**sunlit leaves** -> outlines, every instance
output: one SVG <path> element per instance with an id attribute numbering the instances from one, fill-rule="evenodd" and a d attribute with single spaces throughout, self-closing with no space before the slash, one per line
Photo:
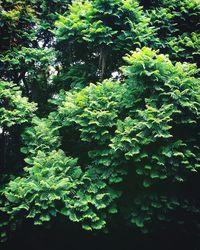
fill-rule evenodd
<path id="1" fill-rule="evenodd" d="M 3 211 L 13 215 L 17 218 L 18 214 L 23 212 L 25 217 L 33 220 L 35 225 L 40 225 L 45 223 L 58 214 L 64 215 L 74 222 L 79 222 L 83 223 L 83 228 L 87 230 L 98 230 L 104 228 L 106 223 L 104 213 L 104 209 L 110 206 L 118 196 L 117 192 L 106 186 L 102 181 L 98 179 L 98 173 L 95 177 L 95 172 L 89 170 L 84 173 L 78 165 L 77 167 L 77 160 L 70 157 L 66 157 L 62 150 L 49 152 L 49 155 L 41 151 L 33 158 L 33 166 L 30 168 L 25 168 L 25 177 L 19 177 L 9 183 L 3 193 L 7 199 Z M 113 204 L 111 209 L 114 209 Z"/>
<path id="2" fill-rule="evenodd" d="M 199 196 L 197 186 L 199 182 L 200 156 L 200 130 L 200 93 L 198 71 L 195 65 L 187 63 L 199 63 L 199 18 L 200 6 L 197 0 L 170 0 L 148 1 L 150 6 L 141 7 L 138 0 L 89 0 L 85 1 L 45 0 L 8 0 L 0 2 L 0 75 L 0 132 L 3 148 L 3 171 L 8 173 L 1 186 L 0 213 L 0 239 L 5 240 L 7 231 L 15 230 L 18 223 L 24 219 L 31 221 L 36 225 L 48 224 L 57 216 L 79 223 L 87 231 L 103 230 L 117 218 L 145 233 L 158 226 L 159 230 L 169 222 L 175 224 L 194 227 L 199 225 Z"/>
<path id="3" fill-rule="evenodd" d="M 1 121 L 0 126 L 6 126 L 10 127 L 16 124 L 22 124 L 28 121 L 33 116 L 34 112 L 36 109 L 36 104 L 34 103 L 28 102 L 28 101 L 27 97 L 22 97 L 21 92 L 18 87 L 14 84 L 9 82 L 4 81 L 0 81 L 0 105 L 1 103 L 0 111 L 0 115 Z"/>
<path id="4" fill-rule="evenodd" d="M 153 43 L 157 39 L 154 37 L 155 31 L 149 24 L 150 19 L 143 14 L 141 5 L 139 6 L 138 2 L 133 0 L 117 1 L 104 1 L 96 0 L 94 1 L 86 1 L 82 2 L 78 1 L 73 1 L 69 8 L 69 12 L 62 16 L 61 15 L 56 23 L 57 31 L 56 29 L 57 48 L 62 54 L 61 60 L 63 63 L 64 67 L 70 67 L 75 61 L 77 65 L 85 65 L 85 72 L 88 73 L 89 82 L 91 78 L 103 80 L 107 76 L 108 76 L 122 64 L 122 57 L 124 54 L 132 49 Z M 93 71 L 88 71 L 87 65 L 89 64 L 93 65 Z M 64 68 L 63 75 L 68 74 Z M 98 66 L 97 60 L 100 62 Z"/>

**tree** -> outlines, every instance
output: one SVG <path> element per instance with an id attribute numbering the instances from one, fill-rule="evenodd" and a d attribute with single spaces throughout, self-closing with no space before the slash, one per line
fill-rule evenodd
<path id="1" fill-rule="evenodd" d="M 10 82 L 4 81 L 0 81 L 0 112 L 1 122 L 0 126 L 1 148 L 1 172 L 8 173 L 13 167 L 8 166 L 18 163 L 19 165 L 18 158 L 21 157 L 20 152 L 19 148 L 14 148 L 13 145 L 17 144 L 18 136 L 18 131 L 22 134 L 24 124 L 28 123 L 34 115 L 34 111 L 36 111 L 36 103 L 29 103 L 27 98 L 21 96 L 21 92 L 18 86 Z"/>
<path id="2" fill-rule="evenodd" d="M 0 47 L 0 133 L 1 145 L 0 214 L 3 219 L 0 223 L 0 237 L 3 242 L 11 231 L 17 229 L 25 219 L 36 225 L 46 226 L 59 217 L 78 223 L 84 229 L 90 231 L 108 231 L 115 224 L 131 227 L 146 233 L 164 228 L 174 228 L 198 235 L 200 226 L 200 203 L 198 191 L 200 160 L 199 150 L 200 96 L 198 61 L 199 51 L 199 24 L 197 19 L 200 9 L 199 1 L 193 0 L 174 1 L 153 0 L 147 5 L 144 1 L 128 0 L 101 0 L 69 1 L 57 0 L 49 2 L 45 0 L 23 1 L 2 0 L 0 4 L 0 33 L 2 40 Z"/>
<path id="3" fill-rule="evenodd" d="M 160 42 L 159 47 L 163 53 L 169 54 L 171 60 L 176 61 L 195 63 L 199 64 L 199 51 L 200 47 L 199 42 L 199 33 L 200 27 L 199 23 L 198 18 L 200 14 L 200 6 L 199 1 L 195 0 L 188 0 L 178 1 L 174 0 L 170 1 L 162 1 L 150 1 L 152 2 L 148 7 L 147 15 L 151 18 L 151 23 L 157 30 L 157 35 Z"/>
<path id="4" fill-rule="evenodd" d="M 137 1 L 133 0 L 128 0 L 124 1 L 118 0 L 96 0 L 94 1 L 74 1 L 65 15 L 60 16 L 56 24 L 57 29 L 56 32 L 57 43 L 56 47 L 61 55 L 60 59 L 62 63 L 63 67 L 61 74 L 58 78 L 59 82 L 66 84 L 67 80 L 72 84 L 76 82 L 84 86 L 86 82 L 101 80 L 107 78 L 122 65 L 122 56 L 127 52 L 141 46 L 150 46 L 156 41 L 154 28 L 149 25 L 150 19 L 145 16 Z M 79 79 L 76 78 L 78 73 Z M 80 76 L 79 72 L 83 73 Z M 68 88 L 65 85 L 63 87 Z"/>
<path id="5" fill-rule="evenodd" d="M 47 119 L 33 120 L 33 127 L 27 128 L 23 136 L 25 146 L 21 150 L 28 156 L 25 160 L 28 166 L 23 177 L 18 177 L 10 182 L 4 189 L 5 203 L 3 211 L 18 218 L 21 213 L 26 218 L 32 218 L 35 224 L 42 224 L 58 214 L 63 214 L 73 221 L 82 223 L 83 228 L 87 230 L 97 230 L 105 228 L 110 218 L 109 214 L 118 214 L 127 218 L 129 223 L 146 232 L 152 227 L 161 226 L 160 222 L 172 222 L 175 215 L 178 224 L 191 225 L 191 217 L 194 228 L 199 226 L 199 212 L 198 195 L 195 190 L 188 194 L 185 190 L 190 184 L 191 179 L 198 182 L 199 164 L 199 116 L 200 112 L 199 97 L 199 81 L 194 76 L 196 72 L 194 65 L 177 63 L 173 65 L 167 57 L 148 48 L 144 48 L 124 57 L 128 65 L 121 68 L 125 78 L 122 82 L 107 80 L 96 85 L 92 84 L 84 89 L 67 92 L 61 96 L 60 100 L 56 99 L 57 109 L 49 115 Z"/>

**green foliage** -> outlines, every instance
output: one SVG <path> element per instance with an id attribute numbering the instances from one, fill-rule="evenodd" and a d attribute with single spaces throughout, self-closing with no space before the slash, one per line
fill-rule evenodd
<path id="1" fill-rule="evenodd" d="M 0 35 L 1 39 L 0 52 L 3 52 L 10 49 L 11 47 L 15 47 L 19 45 L 17 44 L 22 44 L 27 45 L 31 40 L 32 42 L 35 38 L 35 31 L 33 28 L 36 21 L 37 23 L 37 19 L 35 11 L 31 6 L 27 4 L 25 0 L 19 1 L 13 0 L 9 1 L 3 0 L 5 1 L 0 1 Z"/>
<path id="2" fill-rule="evenodd" d="M 53 66 L 52 66 L 55 61 L 54 52 L 52 49 L 39 49 L 22 47 L 21 49 L 14 48 L 5 53 L 0 56 L 0 74 L 4 76 L 4 78 L 9 79 L 19 85 L 25 95 L 29 97 L 29 99 L 34 101 L 34 102 L 38 103 L 38 107 L 40 112 L 44 112 L 46 107 L 48 98 L 51 97 L 52 91 L 52 78 L 49 72 Z M 23 88 L 20 86 L 24 86 Z"/>
<path id="3" fill-rule="evenodd" d="M 25 159 L 26 163 L 31 164 L 32 166 L 33 157 L 37 155 L 37 150 L 44 152 L 50 152 L 56 149 L 60 146 L 60 139 L 58 133 L 58 127 L 53 127 L 51 122 L 49 120 L 45 119 L 40 119 L 36 117 L 32 120 L 32 125 L 31 127 L 27 127 L 22 135 L 22 139 L 26 142 L 25 147 L 21 147 L 21 152 L 25 154 L 28 154 L 28 158 Z"/>
<path id="4" fill-rule="evenodd" d="M 194 202 L 195 198 L 181 191 L 191 178 L 195 178 L 199 173 L 200 164 L 199 145 L 199 127 L 200 111 L 199 96 L 200 92 L 198 79 L 193 76 L 198 72 L 194 65 L 178 63 L 174 65 L 167 57 L 148 48 L 142 48 L 125 57 L 128 66 L 121 67 L 125 79 L 121 82 L 106 80 L 96 85 L 92 84 L 84 89 L 61 93 L 61 97 L 52 102 L 59 107 L 45 119 L 33 118 L 32 127 L 26 129 L 23 135 L 23 139 L 26 146 L 21 149 L 27 156 L 24 161 L 30 166 L 24 169 L 24 176 L 16 178 L 7 185 L 2 192 L 5 202 L 1 211 L 17 218 L 21 213 L 26 218 L 32 218 L 35 224 L 42 224 L 49 221 L 58 214 L 66 215 L 70 220 L 81 223 L 84 229 L 89 230 L 101 229 L 105 227 L 110 213 L 118 213 L 128 219 L 129 223 L 146 232 L 153 226 L 160 225 L 159 222 L 171 222 L 177 211 L 181 211 L 177 223 L 189 223 L 184 218 L 195 212 L 194 224 L 198 227 L 199 219 L 199 213 L 198 202 Z M 132 185 L 128 184 L 130 178 L 134 179 Z M 139 180 L 134 183 L 135 177 Z M 65 156 L 70 154 L 73 158 Z M 58 149 L 62 144 L 62 150 Z M 127 197 L 130 202 L 126 201 Z"/>
<path id="5" fill-rule="evenodd" d="M 20 169 L 21 164 L 21 155 L 19 154 L 20 150 L 19 147 L 20 141 L 19 137 L 23 129 L 31 120 L 35 113 L 37 109 L 37 105 L 33 102 L 29 102 L 27 97 L 24 96 L 23 97 L 19 87 L 15 84 L 11 82 L 5 81 L 0 80 L 0 154 L 0 160 L 1 172 L 0 183 L 8 181 L 10 178 L 10 172 L 13 174 Z"/>
<path id="6" fill-rule="evenodd" d="M 89 0 L 85 1 L 45 0 L 0 0 L 0 137 L 1 155 L 0 162 L 2 173 L 0 180 L 0 235 L 1 241 L 6 240 L 8 232 L 14 230 L 25 220 L 29 220 L 35 225 L 48 225 L 58 217 L 78 223 L 87 231 L 106 230 L 112 225 L 118 225 L 118 221 L 125 226 L 131 226 L 145 233 L 167 227 L 183 227 L 187 233 L 198 232 L 200 225 L 200 208 L 198 191 L 200 164 L 200 86 L 198 65 L 199 61 L 199 23 L 200 5 L 198 0 L 169 1 L 152 0 L 147 4 L 142 0 Z"/>
<path id="7" fill-rule="evenodd" d="M 0 51 L 2 52 L 8 50 L 13 47 L 25 46 L 28 47 L 32 44 L 35 47 L 37 47 L 37 43 L 40 42 L 44 43 L 45 46 L 54 39 L 51 31 L 54 27 L 54 22 L 56 19 L 59 12 L 61 14 L 68 9 L 68 4 L 72 1 L 60 0 L 50 1 L 44 0 L 0 0 L 0 35 L 1 39 Z"/>
<path id="8" fill-rule="evenodd" d="M 177 1 L 175 0 L 171 1 L 161 1 L 157 4 L 153 4 L 148 12 L 148 16 L 151 18 L 151 24 L 157 28 L 158 37 L 160 42 L 159 48 L 161 48 L 164 53 L 168 53 L 173 61 L 177 61 L 176 60 L 184 62 L 185 61 L 199 63 L 199 54 L 200 46 L 199 39 L 200 24 L 199 20 L 200 10 L 200 4 L 198 0 L 189 0 Z"/>
<path id="9" fill-rule="evenodd" d="M 191 224 L 196 225 L 195 231 L 196 229 L 198 232 L 199 222 L 197 220 L 200 211 L 198 202 L 194 200 L 188 200 L 185 198 L 180 198 L 174 195 L 158 195 L 154 193 L 149 194 L 151 195 L 146 195 L 139 197 L 135 199 L 133 209 L 130 216 L 131 223 L 135 226 L 139 228 L 146 234 L 151 228 L 151 224 L 153 220 L 155 224 L 158 224 L 160 228 L 164 228 L 165 223 L 173 223 L 174 219 L 180 227 L 187 227 L 191 225 Z M 178 215 L 177 213 L 178 210 Z"/>
<path id="10" fill-rule="evenodd" d="M 137 1 L 133 0 L 117 1 L 119 0 L 107 0 L 105 1 L 99 0 L 93 1 L 73 1 L 69 8 L 69 14 L 67 11 L 66 15 L 60 16 L 58 21 L 56 22 L 57 30 L 56 29 L 57 47 L 62 54 L 62 61 L 64 66 L 63 73 L 67 72 L 69 66 L 73 63 L 79 64 L 81 59 L 81 64 L 85 64 L 85 72 L 87 72 L 87 63 L 91 64 L 95 66 L 94 72 L 90 72 L 93 78 L 102 79 L 106 77 L 110 77 L 111 73 L 119 67 L 122 63 L 122 56 L 127 52 L 139 46 L 149 45 L 156 40 L 154 36 L 154 28 L 149 26 L 149 19 L 143 14 L 142 10 Z M 91 75 L 88 80 L 91 81 Z"/>
<path id="11" fill-rule="evenodd" d="M 48 99 L 52 97 L 54 91 L 58 91 L 52 83 L 53 77 L 57 72 L 55 64 L 55 53 L 52 47 L 55 39 L 54 39 L 52 31 L 54 27 L 54 22 L 58 14 L 57 12 L 63 13 L 67 9 L 68 3 L 67 1 L 50 1 L 41 0 L 27 1 L 5 0 L 0 2 L 0 35 L 1 39 L 0 52 L 0 78 L 1 78 L 7 81 L 11 81 L 19 86 L 23 93 L 25 95 L 32 101 L 38 103 L 38 113 L 45 114 L 49 108 L 47 102 Z"/>
<path id="12" fill-rule="evenodd" d="M 106 142 L 110 137 L 109 130 L 115 125 L 117 116 L 120 111 L 120 104 L 122 97 L 121 88 L 119 83 L 114 83 L 111 81 L 107 80 L 101 84 L 96 85 L 92 84 L 88 87 L 84 88 L 82 91 L 74 93 L 67 93 L 66 97 L 62 104 L 58 109 L 59 118 L 62 122 L 62 126 L 67 126 L 72 125 L 76 126 L 79 130 L 81 139 L 88 142 L 95 141 L 100 144 Z"/>
<path id="13" fill-rule="evenodd" d="M 6 201 L 1 211 L 15 216 L 16 220 L 20 216 L 33 220 L 35 225 L 40 225 L 49 221 L 58 214 L 66 216 L 71 220 L 75 222 L 82 222 L 83 228 L 87 230 L 98 229 L 104 228 L 105 224 L 105 208 L 110 207 L 118 195 L 102 181 L 98 179 L 98 174 L 90 170 L 84 173 L 77 165 L 77 160 L 66 156 L 62 150 L 55 151 L 55 150 L 46 154 L 40 150 L 33 160 L 33 167 L 29 168 L 25 168 L 25 177 L 19 177 L 9 183 L 9 184 L 4 190 L 3 194 L 5 195 Z"/>
<path id="14" fill-rule="evenodd" d="M 145 47 L 142 51 L 135 52 L 124 59 L 131 65 L 127 67 L 123 67 L 123 71 L 127 78 L 127 82 L 129 87 L 130 95 L 134 94 L 135 100 L 132 104 L 132 112 L 131 117 L 126 117 L 123 121 L 119 121 L 117 126 L 116 135 L 112 140 L 111 147 L 117 152 L 122 152 L 127 159 L 132 158 L 137 162 L 137 173 L 151 179 L 165 179 L 171 176 L 173 181 L 182 181 L 185 176 L 185 172 L 192 171 L 197 172 L 199 168 L 199 133 L 198 129 L 200 104 L 199 103 L 199 81 L 190 75 L 196 71 L 193 65 L 182 65 L 178 63 L 174 66 L 165 55 L 158 55 L 153 51 Z M 149 186 L 149 182 L 144 182 L 144 186 Z M 138 82 L 140 82 L 140 88 L 138 88 Z M 191 137 L 195 131 L 195 137 Z M 187 136 L 184 131 L 188 131 Z"/>
<path id="15" fill-rule="evenodd" d="M 92 85 L 78 92 L 67 93 L 66 99 L 59 104 L 58 111 L 49 116 L 59 119 L 62 126 L 72 127 L 73 134 L 75 134 L 75 129 L 79 131 L 80 140 L 83 144 L 87 142 L 88 155 L 89 157 L 88 161 L 95 165 L 95 169 L 103 170 L 103 175 L 111 182 L 109 172 L 113 171 L 116 175 L 113 180 L 113 183 L 121 181 L 126 185 L 126 178 L 130 173 L 129 163 L 134 168 L 136 173 L 142 177 L 141 184 L 147 189 L 152 186 L 167 185 L 169 181 L 175 184 L 175 188 L 183 182 L 187 182 L 188 176 L 199 172 L 199 163 L 200 159 L 199 150 L 199 114 L 200 109 L 199 100 L 199 80 L 193 77 L 197 72 L 194 65 L 176 63 L 174 66 L 166 56 L 160 55 L 148 48 L 144 48 L 124 57 L 129 65 L 122 68 L 123 73 L 126 77 L 123 84 L 118 82 L 106 81 L 96 86 Z M 128 192 L 134 194 L 134 188 Z M 167 188 L 163 195 L 167 195 Z"/>
<path id="16" fill-rule="evenodd" d="M 0 111 L 0 117 L 1 121 L 0 126 L 3 127 L 3 126 L 10 127 L 16 124 L 22 124 L 30 120 L 30 119 L 33 115 L 33 113 L 36 109 L 36 104 L 34 103 L 29 103 L 27 97 L 23 97 L 21 96 L 21 92 L 18 87 L 14 84 L 9 82 L 4 81 L 0 81 L 0 106 L 1 104 Z"/>

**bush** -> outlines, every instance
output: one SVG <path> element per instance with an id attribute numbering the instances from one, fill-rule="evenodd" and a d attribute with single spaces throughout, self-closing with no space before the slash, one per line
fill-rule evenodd
<path id="1" fill-rule="evenodd" d="M 175 65 L 165 56 L 145 47 L 129 54 L 124 58 L 128 65 L 121 68 L 124 78 L 120 83 L 108 80 L 96 85 L 92 84 L 79 91 L 75 90 L 68 92 L 55 102 L 58 106 L 54 112 L 50 113 L 47 119 L 33 120 L 33 127 L 26 130 L 23 137 L 26 146 L 21 149 L 27 155 L 25 172 L 23 177 L 18 177 L 10 182 L 2 192 L 5 201 L 2 211 L 17 218 L 21 213 L 26 218 L 32 218 L 35 224 L 44 224 L 59 213 L 65 215 L 72 221 L 81 222 L 84 229 L 89 230 L 99 230 L 107 227 L 109 221 L 109 213 L 123 216 L 126 221 L 145 232 L 153 228 L 165 226 L 167 222 L 172 222 L 187 226 L 192 222 L 194 227 L 199 227 L 199 207 L 196 189 L 189 193 L 184 191 L 190 184 L 190 180 L 197 181 L 200 167 L 199 142 L 199 125 L 200 113 L 199 96 L 200 92 L 198 79 L 194 77 L 197 71 L 194 65 L 177 63 Z M 193 219 L 188 221 L 191 214 Z"/>

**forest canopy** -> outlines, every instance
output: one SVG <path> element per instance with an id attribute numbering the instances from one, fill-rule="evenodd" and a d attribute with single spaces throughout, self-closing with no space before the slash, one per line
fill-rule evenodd
<path id="1" fill-rule="evenodd" d="M 199 76 L 200 48 L 200 2 L 196 0 L 152 0 L 147 2 L 140 0 L 70 0 L 0 0 L 0 137 L 1 147 L 0 170 L 0 240 L 3 242 L 8 239 L 12 231 L 17 230 L 27 219 L 33 225 L 48 226 L 59 217 L 77 223 L 85 230 L 94 232 L 99 231 L 109 232 L 117 222 L 120 226 L 133 228 L 144 233 L 154 232 L 171 227 L 200 236 L 200 198 L 199 194 L 200 172 L 200 84 Z"/>

